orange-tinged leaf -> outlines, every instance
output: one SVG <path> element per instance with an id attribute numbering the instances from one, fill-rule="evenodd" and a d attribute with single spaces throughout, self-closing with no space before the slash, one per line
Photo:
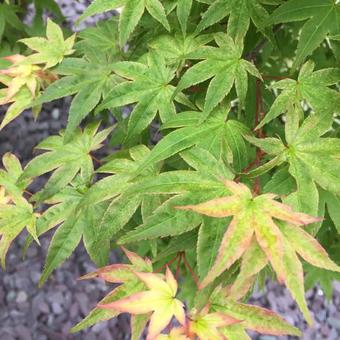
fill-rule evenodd
<path id="1" fill-rule="evenodd" d="M 95 272 L 89 273 L 79 278 L 79 280 L 89 279 L 94 278 L 101 278 L 108 282 L 115 283 L 122 283 L 130 281 L 134 279 L 136 271 L 141 271 L 152 272 L 152 264 L 149 258 L 144 259 L 137 254 L 126 249 L 127 248 L 122 247 L 123 251 L 129 260 L 130 260 L 131 264 L 115 264 L 111 265 L 101 268 Z"/>
<path id="2" fill-rule="evenodd" d="M 132 270 L 131 265 L 123 264 L 114 264 L 102 268 L 94 272 L 86 274 L 78 279 L 81 280 L 96 278 L 101 278 L 108 282 L 115 283 L 122 283 L 126 282 L 134 276 L 134 274 Z"/>
<path id="3" fill-rule="evenodd" d="M 177 291 L 177 284 L 174 291 L 172 285 L 173 283 L 171 279 L 171 284 L 168 283 L 168 279 L 166 276 L 166 282 L 163 278 L 161 274 L 147 273 L 136 273 L 136 274 L 141 281 L 143 281 L 150 290 L 158 291 L 164 294 L 171 296 L 175 296 Z"/>
<path id="4" fill-rule="evenodd" d="M 271 199 L 270 204 L 264 206 L 264 209 L 275 218 L 281 220 L 291 223 L 295 225 L 307 225 L 313 223 L 318 222 L 322 220 L 323 219 L 315 217 L 302 213 L 294 212 L 292 208 L 289 206 L 278 202 Z"/>
<path id="5" fill-rule="evenodd" d="M 229 268 L 233 263 L 239 259 L 247 248 L 248 248 L 252 238 L 253 232 L 248 222 L 249 217 L 246 211 L 243 215 L 238 218 L 234 218 L 230 224 L 224 236 L 220 247 L 214 264 L 209 272 L 206 277 L 201 284 L 201 287 L 204 287 L 208 284 L 213 281 L 213 279 L 221 274 L 224 270 Z"/>
<path id="6" fill-rule="evenodd" d="M 229 190 L 232 193 L 236 196 L 243 196 L 249 198 L 253 197 L 252 196 L 251 192 L 247 186 L 245 184 L 241 183 L 237 183 L 233 181 L 229 180 L 224 180 L 224 183 L 225 185 Z"/>
<path id="7" fill-rule="evenodd" d="M 283 259 L 285 275 L 285 282 L 287 287 L 290 291 L 293 297 L 297 303 L 305 318 L 309 324 L 312 324 L 312 319 L 307 306 L 305 299 L 304 281 L 303 270 L 302 265 L 297 256 L 293 248 L 286 242 L 284 246 L 284 252 Z"/>
<path id="8" fill-rule="evenodd" d="M 264 215 L 258 213 L 255 218 L 253 222 L 254 223 L 256 239 L 264 252 L 271 263 L 277 275 L 279 282 L 284 282 L 283 250 L 283 243 L 284 239 L 279 229 L 273 221 L 268 215 Z"/>
<path id="9" fill-rule="evenodd" d="M 195 205 L 192 205 L 177 207 L 178 209 L 187 210 L 192 210 L 201 214 L 203 214 L 211 217 L 215 217 L 222 218 L 234 215 L 240 210 L 240 204 L 239 200 L 232 197 L 222 197 L 224 198 L 219 198 L 208 201 L 208 202 Z"/>
<path id="10" fill-rule="evenodd" d="M 117 310 L 122 313 L 126 312 L 132 314 L 144 314 L 153 312 L 150 318 L 150 322 L 148 330 L 148 339 L 155 339 L 168 324 L 174 316 L 181 324 L 185 324 L 185 315 L 183 303 L 175 298 L 177 291 L 177 283 L 170 270 L 167 268 L 165 277 L 160 274 L 135 272 L 136 276 L 146 285 L 149 290 L 136 293 L 124 298 L 108 304 L 103 304 L 99 305 L 100 308 Z"/>
<path id="11" fill-rule="evenodd" d="M 302 257 L 308 262 L 314 266 L 334 271 L 340 272 L 340 267 L 331 260 L 325 250 L 309 233 L 302 229 L 286 223 L 281 223 L 281 229 L 292 246 L 298 254 Z"/>
<path id="12" fill-rule="evenodd" d="M 111 319 L 119 315 L 120 312 L 110 309 L 103 309 L 96 306 L 87 316 L 70 330 L 72 334 L 73 333 L 78 332 L 99 322 Z M 138 290 L 142 285 L 137 285 L 132 283 L 131 287 L 126 287 L 126 285 L 121 285 L 117 287 L 101 300 L 99 304 L 107 304 L 120 299 L 126 296 L 130 292 Z"/>
<path id="13" fill-rule="evenodd" d="M 156 309 L 161 308 L 164 301 L 164 295 L 158 292 L 152 291 L 144 291 L 142 292 L 136 293 L 127 297 L 108 304 L 101 305 L 101 304 L 98 305 L 100 308 L 116 310 L 122 313 L 139 314 L 143 314 L 151 312 Z"/>
<path id="14" fill-rule="evenodd" d="M 121 248 L 133 266 L 134 266 L 135 270 L 142 272 L 152 271 L 152 263 L 150 259 L 146 258 L 144 259 L 137 254 L 128 250 L 125 247 L 121 246 Z"/>
<path id="15" fill-rule="evenodd" d="M 253 239 L 249 247 L 242 257 L 240 272 L 236 280 L 230 288 L 228 294 L 229 297 L 233 299 L 238 300 L 244 297 L 252 286 L 256 278 L 256 274 L 262 270 L 266 266 L 268 262 L 267 258 L 265 254 L 261 249 L 255 239 Z"/>
<path id="16" fill-rule="evenodd" d="M 300 226 L 319 221 L 321 219 L 301 213 L 294 212 L 291 207 L 274 200 L 277 195 L 269 193 L 252 197 L 249 189 L 243 184 L 225 181 L 225 185 L 234 195 L 215 199 L 196 205 L 183 206 L 178 208 L 194 211 L 208 216 L 217 217 L 234 216 L 224 236 L 215 262 L 199 287 L 204 288 L 231 266 L 234 262 L 246 254 L 251 245 L 252 236 L 255 232 L 255 238 L 262 251 L 260 259 L 248 257 L 247 269 L 241 268 L 240 281 L 236 282 L 234 287 L 229 287 L 231 296 L 235 298 L 241 298 L 251 286 L 254 280 L 254 275 L 265 266 L 266 260 L 270 261 L 279 281 L 286 284 L 308 321 L 311 322 L 304 298 L 302 268 L 295 251 L 311 263 L 329 269 L 338 271 L 339 267 L 332 263 L 323 249 L 311 236 L 303 231 Z M 283 234 L 279 226 L 286 222 L 290 223 L 286 229 L 286 234 L 291 231 L 290 238 Z M 291 223 L 298 230 L 295 234 L 292 230 L 288 229 Z M 266 259 L 262 257 L 264 252 Z M 295 277 L 291 274 L 297 273 Z"/>

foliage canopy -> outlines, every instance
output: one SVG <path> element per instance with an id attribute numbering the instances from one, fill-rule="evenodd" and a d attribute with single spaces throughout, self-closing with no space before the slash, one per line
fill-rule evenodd
<path id="1" fill-rule="evenodd" d="M 36 145 L 41 152 L 23 167 L 15 155 L 8 153 L 3 156 L 0 175 L 0 256 L 3 268 L 11 242 L 25 229 L 29 232 L 25 249 L 50 230 L 54 229 L 40 283 L 45 283 L 56 268 L 63 264 L 82 240 L 90 257 L 99 268 L 81 279 L 100 278 L 117 285 L 72 331 L 77 332 L 98 322 L 115 317 L 121 313 L 130 313 L 132 339 L 139 339 L 146 327 L 149 340 L 173 339 L 236 340 L 250 339 L 246 330 L 275 335 L 299 335 L 300 331 L 269 310 L 246 304 L 255 286 L 262 288 L 266 279 L 276 279 L 288 288 L 308 323 L 313 323 L 305 301 L 305 289 L 319 281 L 330 298 L 332 281 L 340 276 L 340 130 L 339 117 L 340 3 L 331 0 L 94 0 L 78 20 L 120 8 L 120 14 L 74 34 L 58 25 L 61 15 L 54 1 L 35 2 L 38 15 L 45 7 L 55 15 L 45 24 L 37 16 L 32 27 L 25 27 L 20 20 L 20 9 L 9 0 L 0 5 L 0 52 L 4 57 L 0 64 L 0 102 L 6 109 L 0 128 L 4 129 L 22 112 L 30 108 L 37 119 L 42 104 L 72 95 L 66 129 Z M 130 263 L 108 265 L 109 253 L 120 245 Z M 31 185 L 39 176 L 51 175 L 41 190 L 30 194 Z"/>

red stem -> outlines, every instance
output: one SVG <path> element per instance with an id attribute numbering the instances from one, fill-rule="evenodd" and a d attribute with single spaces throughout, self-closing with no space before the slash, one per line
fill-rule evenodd
<path id="1" fill-rule="evenodd" d="M 258 126 L 259 122 L 263 120 L 265 116 L 263 105 L 261 86 L 261 82 L 258 78 L 256 81 L 256 104 L 255 119 L 254 123 L 255 127 Z M 254 161 L 246 168 L 246 171 L 248 171 L 254 166 L 259 166 L 261 162 L 261 160 L 264 154 L 263 151 L 258 148 L 256 152 L 256 156 Z M 253 192 L 255 195 L 259 194 L 261 190 L 260 179 L 259 177 L 256 177 L 254 183 L 253 188 Z M 265 138 L 265 135 L 262 127 L 256 131 L 257 138 Z"/>
<path id="2" fill-rule="evenodd" d="M 96 162 L 99 164 L 102 164 L 102 161 L 96 158 L 94 155 L 90 154 L 91 158 Z"/>
<path id="3" fill-rule="evenodd" d="M 175 276 L 176 280 L 178 280 L 180 272 L 180 267 L 183 254 L 181 253 L 179 253 L 178 258 L 178 260 L 176 270 Z"/>
<path id="4" fill-rule="evenodd" d="M 289 77 L 283 76 L 276 76 L 266 75 L 262 75 L 262 78 L 265 79 L 271 79 L 280 80 L 289 79 Z"/>
<path id="5" fill-rule="evenodd" d="M 187 260 L 185 253 L 184 253 L 182 257 L 183 257 L 183 261 L 186 267 L 190 273 L 197 287 L 199 287 L 199 280 L 197 276 L 191 267 L 188 261 Z"/>
<path id="6" fill-rule="evenodd" d="M 154 271 L 156 272 L 154 273 L 158 273 L 160 272 L 165 268 L 168 266 L 169 266 L 176 261 L 176 260 L 179 256 L 180 253 L 177 253 L 175 257 L 167 262 L 158 269 Z"/>

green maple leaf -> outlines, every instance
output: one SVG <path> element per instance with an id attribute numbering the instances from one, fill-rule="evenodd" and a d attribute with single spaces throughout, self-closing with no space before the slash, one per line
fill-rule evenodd
<path id="1" fill-rule="evenodd" d="M 153 178 L 159 173 L 159 167 L 156 166 L 147 168 L 139 177 L 134 176 L 134 171 L 150 152 L 148 148 L 144 146 L 137 146 L 130 149 L 129 152 L 131 158 L 113 159 L 98 169 L 98 172 L 113 174 L 99 181 L 90 188 L 86 193 L 80 205 L 84 210 L 101 203 L 107 203 L 102 211 L 94 211 L 93 215 L 94 225 L 96 225 L 95 233 L 88 239 L 91 243 L 94 250 L 106 243 L 109 247 L 109 241 L 127 224 L 139 207 L 142 207 L 142 216 L 144 220 L 153 210 L 153 205 L 149 196 L 145 194 L 142 190 L 135 190 L 132 195 L 130 191 L 132 187 L 136 186 L 146 178 Z M 145 208 L 145 204 L 152 211 L 148 213 Z"/>
<path id="2" fill-rule="evenodd" d="M 108 94 L 98 109 L 113 108 L 122 106 L 137 102 L 130 116 L 125 141 L 127 143 L 139 136 L 142 131 L 147 128 L 158 112 L 158 114 L 163 122 L 176 115 L 175 105 L 172 99 L 175 91 L 175 87 L 169 84 L 175 75 L 173 70 L 167 67 L 163 58 L 158 54 L 154 52 L 148 55 L 148 65 L 135 62 L 119 62 L 113 65 L 114 72 L 120 76 L 131 80 L 122 83 L 114 87 Z M 190 102 L 183 94 L 179 93 L 175 98 L 176 101 L 187 105 L 192 106 Z"/>
<path id="3" fill-rule="evenodd" d="M 272 87 L 283 91 L 276 98 L 269 111 L 259 125 L 258 128 L 263 126 L 283 113 L 287 113 L 287 118 L 288 124 L 286 131 L 291 134 L 295 132 L 293 124 L 303 118 L 303 114 L 301 102 L 305 101 L 315 110 L 320 112 L 329 111 L 330 115 L 340 107 L 340 94 L 335 90 L 328 87 L 337 84 L 340 80 L 340 70 L 337 68 L 331 68 L 314 71 L 315 64 L 311 61 L 307 61 L 302 67 L 297 80 L 289 79 L 285 79 L 275 83 Z"/>
<path id="4" fill-rule="evenodd" d="M 28 57 L 28 62 L 35 64 L 46 64 L 44 68 L 50 68 L 58 64 L 62 61 L 64 57 L 73 53 L 74 52 L 73 47 L 75 39 L 75 34 L 65 40 L 64 39 L 63 33 L 60 27 L 49 19 L 48 19 L 47 23 L 46 34 L 47 38 L 42 38 L 38 37 L 28 38 L 19 40 L 31 49 L 37 52 Z"/>
<path id="5" fill-rule="evenodd" d="M 84 199 L 87 190 L 82 178 L 78 176 L 70 185 L 59 192 L 45 203 L 52 204 L 37 221 L 37 232 L 39 236 L 53 228 L 58 227 L 54 234 L 49 246 L 47 257 L 45 262 L 44 269 L 39 282 L 40 286 L 44 284 L 52 272 L 68 258 L 82 240 L 87 251 L 91 259 L 98 265 L 102 265 L 107 263 L 110 249 L 110 239 L 103 237 L 99 222 L 101 222 L 108 210 L 109 202 L 105 202 L 88 206 L 83 204 Z M 99 247 L 96 242 L 99 238 L 101 242 Z M 114 221 L 115 225 L 123 222 Z M 124 207 L 123 215 L 128 208 Z M 104 230 L 106 236 L 108 231 Z M 31 240 L 29 239 L 27 247 Z M 117 206 L 118 209 L 122 208 Z"/>
<path id="6" fill-rule="evenodd" d="M 96 150 L 102 146 L 101 144 L 106 138 L 112 130 L 112 128 L 106 129 L 97 133 L 99 123 L 88 125 L 82 132 L 80 129 L 75 132 L 70 142 L 64 144 L 64 137 L 62 133 L 58 136 L 53 136 L 49 137 L 40 143 L 37 148 L 43 150 L 48 151 L 36 157 L 28 163 L 20 179 L 33 178 L 49 172 L 54 171 L 52 175 L 46 184 L 43 190 L 35 194 L 31 200 L 42 201 L 49 198 L 65 187 L 73 180 L 76 175 L 80 172 L 81 176 L 85 182 L 89 182 L 93 174 L 93 164 L 90 152 Z"/>
<path id="7" fill-rule="evenodd" d="M 307 261 L 315 266 L 339 272 L 340 268 L 330 260 L 326 252 L 317 241 L 300 227 L 320 220 L 302 213 L 296 213 L 288 206 L 274 200 L 275 194 L 265 194 L 254 197 L 248 188 L 244 184 L 240 184 L 230 181 L 224 181 L 232 196 L 218 198 L 196 205 L 182 206 L 177 209 L 191 210 L 207 216 L 222 218 L 234 216 L 223 238 L 214 264 L 201 284 L 201 287 L 205 287 L 237 261 L 249 248 L 254 238 L 271 264 L 280 282 L 284 282 L 297 302 L 308 322 L 312 322 L 309 313 L 304 297 L 303 273 L 302 266 L 296 254 L 297 253 Z"/>
<path id="8" fill-rule="evenodd" d="M 172 119 L 163 125 L 163 129 L 174 128 L 178 128 L 167 135 L 155 146 L 150 154 L 138 170 L 140 171 L 149 165 L 155 164 L 195 145 L 207 150 L 217 159 L 221 159 L 227 164 L 232 163 L 234 168 L 239 171 L 248 164 L 248 152 L 242 136 L 249 133 L 248 128 L 241 123 L 232 119 L 226 120 L 229 111 L 229 107 L 222 107 L 215 110 L 211 117 L 205 120 L 206 115 L 201 112 L 182 112 Z"/>
<path id="9" fill-rule="evenodd" d="M 270 36 L 270 31 L 264 30 L 264 25 L 269 15 L 265 8 L 261 5 L 269 2 L 265 0 L 213 0 L 211 4 L 206 12 L 202 15 L 202 19 L 197 27 L 196 32 L 200 32 L 206 28 L 215 24 L 228 16 L 229 16 L 227 32 L 231 37 L 238 41 L 242 41 L 247 33 L 249 26 L 251 20 L 257 28 L 268 36 Z M 280 1 L 272 1 L 268 4 L 277 4 Z"/>
<path id="10" fill-rule="evenodd" d="M 199 35 L 189 34 L 185 36 L 181 34 L 175 34 L 173 35 L 162 35 L 150 42 L 149 46 L 155 49 L 158 53 L 162 54 L 168 63 L 175 66 L 180 69 L 184 66 L 187 59 L 189 59 L 190 54 L 201 47 L 212 41 L 214 37 L 213 34 L 205 34 Z"/>
<path id="11" fill-rule="evenodd" d="M 302 28 L 297 48 L 295 60 L 293 66 L 294 69 L 298 67 L 305 59 L 309 55 L 318 47 L 326 37 L 338 39 L 340 32 L 339 24 L 340 10 L 340 4 L 335 0 L 291 0 L 284 3 L 272 13 L 269 19 L 267 19 L 267 24 L 270 25 L 280 23 L 300 21 L 306 21 Z"/>
<path id="12" fill-rule="evenodd" d="M 44 269 L 39 282 L 40 286 L 44 284 L 52 272 L 68 258 L 82 240 L 87 251 L 91 259 L 98 265 L 104 265 L 108 260 L 110 248 L 110 239 L 103 237 L 102 233 L 108 233 L 107 230 L 101 230 L 99 223 L 108 211 L 109 202 L 105 202 L 88 206 L 83 204 L 84 198 L 88 189 L 84 184 L 83 179 L 77 176 L 71 184 L 46 201 L 47 204 L 52 204 L 37 221 L 37 231 L 38 235 L 42 235 L 53 228 L 58 227 L 54 234 L 50 243 Z M 100 247 L 96 242 L 99 238 L 101 240 Z M 114 221 L 115 225 L 122 222 Z M 27 247 L 31 240 L 29 239 Z M 125 206 L 124 209 L 129 209 Z"/>
<path id="13" fill-rule="evenodd" d="M 123 79 L 113 74 L 113 64 L 99 64 L 94 61 L 90 61 L 80 58 L 67 58 L 57 69 L 58 74 L 64 76 L 50 85 L 36 101 L 39 105 L 43 103 L 48 102 L 67 96 L 75 94 L 69 110 L 68 123 L 64 134 L 65 142 L 69 142 L 75 130 L 81 121 L 98 105 L 102 98 L 105 98 L 109 91 Z"/>
<path id="14" fill-rule="evenodd" d="M 242 340 L 246 340 L 250 339 L 245 330 L 248 329 L 253 330 L 262 334 L 274 335 L 277 336 L 289 334 L 289 335 L 300 336 L 301 332 L 296 328 L 292 326 L 279 316 L 268 309 L 252 305 L 237 302 L 229 297 L 226 289 L 222 289 L 219 285 L 212 294 L 210 299 L 211 305 L 211 309 L 216 312 L 224 313 L 236 319 L 242 320 L 241 323 L 226 327 L 222 331 L 225 336 L 232 340 L 238 339 Z"/>
<path id="15" fill-rule="evenodd" d="M 204 105 L 204 112 L 208 114 L 227 96 L 235 83 L 236 90 L 241 107 L 246 98 L 248 83 L 248 72 L 261 80 L 261 76 L 253 64 L 241 58 L 242 54 L 242 44 L 235 44 L 230 37 L 223 33 L 216 33 L 215 38 L 218 47 L 204 46 L 189 54 L 188 58 L 193 59 L 202 60 L 188 69 L 181 78 L 176 89 L 176 93 L 191 86 L 201 83 L 212 78 L 208 87 Z"/>
<path id="16" fill-rule="evenodd" d="M 121 47 L 123 47 L 138 24 L 146 9 L 150 15 L 160 23 L 170 32 L 170 27 L 166 15 L 165 10 L 162 4 L 159 0 L 114 0 L 110 1 L 104 0 L 94 0 L 91 4 L 79 18 L 78 22 L 90 16 L 123 7 L 119 20 L 119 39 Z"/>
<path id="17" fill-rule="evenodd" d="M 107 63 L 121 59 L 122 53 L 119 47 L 118 40 L 118 17 L 113 17 L 109 20 L 103 21 L 99 21 L 95 27 L 88 27 L 80 32 L 77 37 L 79 40 L 75 46 L 76 50 L 85 55 L 87 59 L 91 62 L 97 64 L 97 68 L 99 65 L 104 66 L 103 62 Z M 89 68 L 90 72 L 92 70 Z"/>
<path id="18" fill-rule="evenodd" d="M 289 162 L 289 173 L 296 179 L 297 191 L 289 196 L 289 204 L 293 205 L 297 210 L 312 214 L 318 214 L 319 198 L 319 193 L 316 184 L 325 190 L 331 192 L 336 195 L 340 193 L 340 178 L 337 170 L 340 165 L 339 155 L 340 149 L 340 143 L 338 138 L 320 137 L 326 133 L 330 126 L 330 116 L 326 111 L 325 115 L 317 114 L 310 115 L 289 139 L 290 142 L 286 147 L 281 140 L 273 138 L 267 138 L 262 140 L 247 136 L 247 140 L 263 150 L 270 155 L 273 155 L 277 161 L 270 161 L 273 165 L 278 165 L 284 162 Z M 269 170 L 268 163 L 262 166 Z"/>
<path id="19" fill-rule="evenodd" d="M 25 227 L 32 237 L 39 243 L 36 230 L 36 214 L 34 213 L 32 205 L 27 202 L 23 195 L 25 187 L 29 184 L 29 181 L 20 181 L 19 179 L 23 171 L 20 162 L 13 154 L 8 153 L 3 156 L 2 160 L 5 169 L 0 169 L 0 237 L 0 256 L 2 267 L 5 268 L 5 261 L 8 250 L 12 242 L 21 232 Z"/>
<path id="20" fill-rule="evenodd" d="M 54 269 L 63 263 L 72 253 L 80 241 L 85 228 L 91 228 L 89 221 L 84 221 L 85 212 L 77 209 L 83 195 L 76 186 L 68 186 L 62 190 L 56 195 L 49 200 L 45 201 L 48 204 L 53 204 L 37 219 L 36 223 L 37 235 L 40 236 L 52 229 L 58 226 L 58 228 L 54 234 L 50 243 L 47 256 L 44 267 L 39 283 L 40 287 L 45 282 Z M 31 236 L 26 242 L 26 249 L 30 246 L 32 239 Z M 97 256 L 105 246 L 103 246 L 100 251 L 97 249 Z"/>

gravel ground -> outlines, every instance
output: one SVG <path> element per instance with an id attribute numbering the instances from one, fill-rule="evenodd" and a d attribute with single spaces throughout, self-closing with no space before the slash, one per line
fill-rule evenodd
<path id="1" fill-rule="evenodd" d="M 76 251 L 64 265 L 56 271 L 46 285 L 39 289 L 37 285 L 47 251 L 47 248 L 51 235 L 47 235 L 41 239 L 41 247 L 34 244 L 29 250 L 24 260 L 21 255 L 21 251 L 25 238 L 23 234 L 11 247 L 8 255 L 6 272 L 0 271 L 0 340 L 61 340 L 65 339 L 104 340 L 111 340 L 129 339 L 129 328 L 128 319 L 124 316 L 97 325 L 86 331 L 73 335 L 68 334 L 69 328 L 83 318 L 111 288 L 99 281 L 75 281 L 80 276 L 95 269 L 81 244 Z M 275 283 L 268 282 L 266 292 L 255 292 L 250 302 L 276 311 L 288 321 L 303 330 L 304 334 L 303 339 L 310 340 L 335 340 L 340 339 L 340 283 L 334 283 L 335 290 L 332 301 L 326 301 L 323 292 L 317 287 L 307 293 L 308 304 L 314 316 L 315 324 L 313 328 L 308 328 L 295 304 L 285 289 Z M 67 112 L 69 105 L 69 99 L 46 105 L 37 122 L 33 121 L 30 113 L 26 112 L 3 130 L 0 134 L 0 156 L 9 151 L 14 152 L 24 163 L 31 159 L 33 147 L 41 140 L 52 134 L 56 134 L 65 125 Z M 75 19 L 84 9 L 88 1 L 75 1 L 59 0 L 60 6 L 71 28 Z M 252 333 L 252 339 L 272 340 L 277 339 L 288 339 L 288 337 L 259 336 Z M 118 262 L 117 255 L 112 254 L 111 263 Z M 96 21 L 90 18 L 85 24 L 90 25 Z"/>

